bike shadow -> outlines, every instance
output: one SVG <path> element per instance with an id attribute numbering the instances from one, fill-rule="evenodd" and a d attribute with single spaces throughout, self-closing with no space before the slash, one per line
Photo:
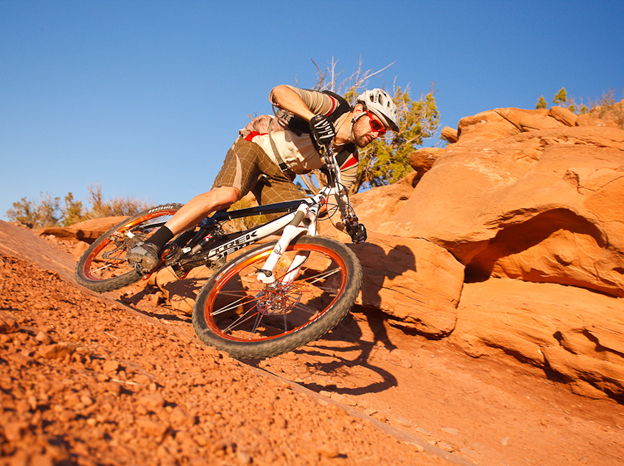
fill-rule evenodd
<path id="1" fill-rule="evenodd" d="M 349 378 L 351 371 L 356 370 L 361 373 L 362 369 L 373 372 L 366 379 L 378 379 L 368 384 L 351 387 L 340 387 L 332 382 L 326 383 L 312 382 L 299 384 L 316 392 L 330 390 L 335 393 L 349 395 L 358 395 L 381 392 L 397 385 L 397 380 L 391 371 L 372 361 L 372 356 L 375 351 L 391 350 L 396 348 L 389 340 L 383 322 L 383 317 L 375 316 L 378 310 L 360 308 L 357 321 L 349 314 L 338 327 L 310 346 L 306 346 L 293 351 L 307 360 L 306 364 L 312 373 L 317 374 L 322 372 L 329 377 Z M 361 315 L 367 316 L 366 322 L 373 333 L 374 339 L 365 338 L 360 326 L 365 323 L 359 319 Z M 329 362 L 322 361 L 328 357 L 332 358 Z M 358 376 L 358 384 L 362 377 Z"/>
<path id="2" fill-rule="evenodd" d="M 408 246 L 399 244 L 392 247 L 384 247 L 372 242 L 359 245 L 348 245 L 357 256 L 361 264 L 363 273 L 363 280 L 361 290 L 361 302 L 363 306 L 381 309 L 389 303 L 393 294 L 401 294 L 401 288 L 393 281 L 409 271 L 417 272 L 416 258 L 413 252 Z"/>
<path id="3" fill-rule="evenodd" d="M 371 241 L 360 245 L 348 245 L 358 257 L 362 266 L 363 276 L 359 305 L 354 306 L 351 313 L 337 327 L 314 344 L 295 350 L 295 354 L 314 357 L 318 360 L 310 364 L 314 370 L 325 372 L 329 376 L 347 371 L 357 367 L 372 371 L 380 379 L 367 385 L 349 388 L 323 385 L 316 383 L 301 384 L 312 390 L 318 391 L 330 388 L 334 393 L 359 395 L 384 391 L 398 384 L 391 368 L 383 367 L 380 363 L 392 365 L 388 353 L 399 348 L 389 339 L 387 328 L 392 317 L 382 310 L 392 305 L 392 295 L 402 292 L 393 281 L 409 271 L 417 272 L 416 256 L 408 246 L 399 244 L 392 247 L 384 247 Z M 386 357 L 382 359 L 375 357 L 375 363 L 372 362 L 375 352 Z M 333 356 L 330 362 L 321 361 L 329 355 Z M 354 350 L 360 352 L 352 358 Z"/>
<path id="4" fill-rule="evenodd" d="M 159 283 L 158 285 L 150 284 L 135 292 L 130 292 L 120 297 L 118 301 L 149 317 L 172 321 L 191 322 L 193 306 L 200 290 L 209 278 L 206 274 L 197 277 L 173 280 Z"/>

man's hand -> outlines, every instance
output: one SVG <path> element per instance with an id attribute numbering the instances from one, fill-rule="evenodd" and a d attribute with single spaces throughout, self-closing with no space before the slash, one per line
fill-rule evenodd
<path id="1" fill-rule="evenodd" d="M 367 234 L 366 229 L 364 225 L 356 222 L 352 223 L 347 221 L 346 225 L 346 229 L 351 238 L 353 243 L 358 244 L 364 243 L 367 238 Z"/>
<path id="2" fill-rule="evenodd" d="M 319 148 L 330 144 L 336 135 L 335 129 L 332 123 L 323 115 L 316 115 L 311 118 L 309 123 L 310 125 L 311 135 L 313 140 Z"/>

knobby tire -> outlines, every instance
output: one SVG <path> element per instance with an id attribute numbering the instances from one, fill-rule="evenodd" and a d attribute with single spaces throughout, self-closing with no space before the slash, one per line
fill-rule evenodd
<path id="1" fill-rule="evenodd" d="M 75 278 L 79 284 L 89 289 L 100 293 L 119 289 L 138 281 L 142 276 L 125 261 L 128 245 L 122 240 L 127 239 L 125 234 L 128 230 L 132 232 L 137 241 L 143 241 L 153 234 L 164 221 L 164 217 L 169 217 L 180 209 L 181 204 L 167 204 L 148 209 L 126 219 L 110 229 L 96 240 L 85 252 L 78 262 L 75 272 Z M 149 225 L 156 222 L 160 225 L 151 227 Z M 111 257 L 103 257 L 103 253 L 108 253 Z"/>
<path id="2" fill-rule="evenodd" d="M 193 313 L 193 326 L 198 337 L 206 344 L 227 352 L 233 357 L 243 359 L 261 359 L 285 353 L 320 338 L 336 326 L 350 310 L 354 303 L 362 283 L 362 272 L 360 263 L 354 253 L 342 243 L 325 237 L 300 236 L 289 245 L 274 273 L 278 282 L 284 278 L 295 255 L 306 258 L 296 278 L 286 286 L 271 287 L 258 282 L 256 277 L 276 243 L 274 242 L 260 245 L 239 256 L 220 269 L 202 288 L 197 298 Z"/>

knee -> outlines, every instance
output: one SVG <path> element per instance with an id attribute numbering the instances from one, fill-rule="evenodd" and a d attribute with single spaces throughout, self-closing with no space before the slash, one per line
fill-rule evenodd
<path id="1" fill-rule="evenodd" d="M 211 189 L 211 193 L 214 197 L 215 202 L 218 206 L 219 209 L 225 209 L 227 208 L 236 202 L 241 199 L 241 193 L 237 188 L 231 187 L 219 187 Z"/>

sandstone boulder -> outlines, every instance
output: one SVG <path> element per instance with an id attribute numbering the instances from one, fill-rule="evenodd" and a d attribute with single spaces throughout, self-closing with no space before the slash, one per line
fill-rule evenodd
<path id="1" fill-rule="evenodd" d="M 449 341 L 474 357 L 506 353 L 542 369 L 548 374 L 570 384 L 574 391 L 582 395 L 601 398 L 608 396 L 624 397 L 624 389 L 624 301 L 579 288 L 553 284 L 539 284 L 507 279 L 490 279 L 484 282 L 465 284 L 458 310 L 458 321 Z"/>
<path id="2" fill-rule="evenodd" d="M 393 323 L 398 326 L 416 329 L 421 333 L 433 337 L 445 336 L 454 330 L 457 317 L 457 309 L 463 284 L 463 266 L 458 262 L 444 249 L 425 240 L 392 237 L 376 234 L 371 234 L 367 243 L 352 246 L 362 265 L 364 277 L 359 302 L 365 306 L 381 309 L 393 318 Z"/>
<path id="3" fill-rule="evenodd" d="M 410 165 L 416 171 L 415 180 L 419 180 L 426 172 L 430 170 L 433 165 L 444 152 L 443 148 L 432 147 L 434 148 L 423 148 L 413 152 L 410 156 Z"/>
<path id="4" fill-rule="evenodd" d="M 40 229 L 37 234 L 44 235 L 52 235 L 61 238 L 92 243 L 103 234 L 111 228 L 119 223 L 128 217 L 120 216 L 110 217 L 98 218 L 89 220 L 65 227 L 53 227 Z"/>
<path id="5" fill-rule="evenodd" d="M 417 181 L 417 172 L 414 171 L 396 183 L 391 185 L 376 188 L 351 196 L 350 199 L 359 219 L 367 228 L 395 215 L 411 196 Z M 331 227 L 325 229 L 326 223 L 321 223 L 321 230 L 324 234 L 335 235 L 335 229 Z"/>
<path id="6" fill-rule="evenodd" d="M 437 244 L 464 265 L 466 281 L 461 293 L 456 322 L 448 340 L 474 357 L 505 353 L 542 369 L 548 376 L 569 383 L 575 392 L 590 397 L 624 397 L 624 228 L 624 131 L 588 116 L 578 117 L 564 108 L 528 112 L 517 109 L 497 109 L 460 120 L 457 141 L 435 154 L 436 158 L 405 200 L 409 191 L 405 183 L 398 202 L 373 191 L 358 195 L 356 211 L 364 210 L 369 231 L 384 234 L 380 238 L 401 244 L 400 238 Z M 368 269 L 389 261 L 371 251 L 360 256 L 370 278 L 376 276 Z M 427 149 L 411 156 L 417 169 L 426 167 Z M 416 265 L 423 262 L 423 251 L 413 248 Z M 383 300 L 379 307 L 399 318 L 399 314 L 384 307 Z"/>
<path id="7" fill-rule="evenodd" d="M 458 138 L 463 142 L 484 140 L 488 141 L 500 138 L 506 138 L 521 133 L 521 130 L 494 110 L 490 110 L 471 116 L 462 118 L 458 125 Z"/>
<path id="8" fill-rule="evenodd" d="M 576 124 L 579 126 L 586 126 L 605 127 L 618 128 L 618 124 L 611 120 L 601 119 L 589 114 L 584 114 L 578 116 Z"/>
<path id="9" fill-rule="evenodd" d="M 457 310 L 464 279 L 464 267 L 443 248 L 426 240 L 395 237 L 369 231 L 367 243 L 357 245 L 350 244 L 350 238 L 345 234 L 327 229 L 322 233 L 327 236 L 332 236 L 347 243 L 359 259 L 363 270 L 363 282 L 357 304 L 382 310 L 391 317 L 390 323 L 399 327 L 414 329 L 427 336 L 438 338 L 449 334 L 454 329 L 457 317 Z"/>
<path id="10" fill-rule="evenodd" d="M 447 148 L 414 189 L 413 194 L 392 218 L 382 217 L 369 227 L 382 233 L 429 240 L 444 247 L 464 264 L 468 275 L 509 277 L 532 281 L 570 284 L 624 297 L 624 228 L 621 220 L 624 216 L 624 130 L 607 127 L 569 127 L 560 122 L 557 128 L 519 132 L 518 126 L 525 128 L 542 124 L 547 116 L 541 111 L 534 122 L 523 113 L 499 111 L 489 115 L 494 132 L 481 127 Z M 513 119 L 516 134 L 503 138 L 499 127 Z M 473 124 L 480 127 L 485 124 L 473 117 Z"/>
<path id="11" fill-rule="evenodd" d="M 549 115 L 564 124 L 568 126 L 575 126 L 577 121 L 578 116 L 570 110 L 566 108 L 556 106 L 549 109 Z"/>
<path id="12" fill-rule="evenodd" d="M 446 126 L 448 127 L 444 127 L 441 131 L 441 137 L 449 143 L 453 143 L 457 142 L 458 138 L 458 133 L 457 129 L 453 128 Z"/>

